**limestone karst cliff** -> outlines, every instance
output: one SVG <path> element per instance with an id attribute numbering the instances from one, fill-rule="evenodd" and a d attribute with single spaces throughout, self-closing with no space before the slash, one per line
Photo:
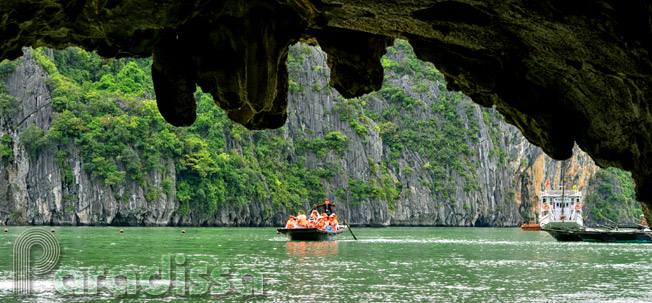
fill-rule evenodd
<path id="1" fill-rule="evenodd" d="M 102 103 L 80 93 L 70 100 L 63 100 L 59 88 L 76 75 L 62 58 L 81 60 L 63 52 L 25 50 L 26 54 L 10 67 L 3 79 L 17 111 L 6 107 L 0 118 L 0 136 L 9 151 L 0 170 L 0 224 L 262 226 L 281 225 L 288 213 L 308 208 L 324 196 L 336 201 L 338 213 L 354 224 L 378 226 L 397 225 L 444 226 L 513 226 L 534 218 L 541 185 L 547 180 L 558 182 L 563 173 L 564 180 L 588 191 L 588 180 L 598 169 L 591 159 L 575 146 L 573 158 L 563 162 L 554 161 L 528 142 L 494 110 L 481 108 L 462 95 L 446 91 L 443 76 L 430 65 L 418 61 L 407 43 L 399 41 L 381 62 L 386 70 L 383 89 L 360 98 L 344 99 L 328 86 L 330 72 L 325 54 L 316 48 L 303 44 L 290 47 L 288 123 L 283 129 L 251 132 L 228 120 L 223 113 L 202 106 L 212 102 L 206 94 L 198 93 L 198 120 L 192 128 L 182 129 L 152 124 L 152 132 L 179 143 L 179 152 L 162 151 L 150 160 L 149 141 L 127 139 L 120 151 L 109 150 L 114 139 L 98 135 L 87 141 L 80 133 L 83 125 L 66 136 L 59 135 L 61 115 L 65 115 L 67 124 L 77 120 L 100 124 L 95 130 L 108 134 L 124 122 L 126 132 L 144 128 L 134 107 L 149 110 L 151 93 L 147 88 L 128 94 L 119 90 L 108 93 Z M 126 65 L 108 77 L 79 76 L 90 83 L 73 88 L 83 92 L 91 86 L 98 91 L 107 91 L 109 77 L 125 86 L 118 78 L 128 74 Z M 219 151 L 204 168 L 194 156 L 205 150 Z M 104 141 L 102 154 L 94 154 L 92 140 Z M 114 106 L 103 113 L 100 109 L 80 110 L 85 102 L 97 108 Z M 33 144 L 21 144 L 29 133 L 37 134 Z M 234 175 L 217 171 L 228 166 Z M 115 167 L 108 174 L 100 165 Z M 302 192 L 293 187 L 296 183 L 304 187 Z M 209 180 L 209 184 L 200 185 L 198 180 Z M 245 184 L 233 190 L 234 183 Z M 205 190 L 215 194 L 193 193 Z M 161 149 L 178 149 L 171 145 Z M 216 135 L 220 140 L 207 140 Z"/>
<path id="2" fill-rule="evenodd" d="M 652 221 L 652 146 L 650 104 L 652 63 L 649 59 L 652 43 L 652 4 L 647 1 L 509 1 L 427 0 L 419 1 L 265 0 L 111 1 L 85 0 L 63 1 L 41 0 L 26 1 L 8 0 L 0 8 L 0 59 L 14 59 L 20 57 L 22 47 L 48 47 L 61 49 L 70 46 L 77 46 L 109 58 L 140 58 L 154 56 L 151 68 L 155 89 L 159 95 L 158 108 L 167 121 L 175 125 L 190 125 L 196 118 L 196 86 L 211 94 L 230 119 L 252 129 L 279 128 L 287 121 L 289 83 L 286 62 L 289 46 L 299 41 L 322 45 L 333 73 L 331 83 L 344 97 L 358 96 L 380 89 L 383 75 L 381 57 L 396 38 L 409 39 L 419 59 L 433 63 L 445 75 L 449 88 L 470 96 L 476 103 L 495 108 L 531 142 L 556 159 L 569 159 L 576 144 L 602 167 L 617 167 L 632 172 L 639 201 L 643 201 L 648 219 Z"/>

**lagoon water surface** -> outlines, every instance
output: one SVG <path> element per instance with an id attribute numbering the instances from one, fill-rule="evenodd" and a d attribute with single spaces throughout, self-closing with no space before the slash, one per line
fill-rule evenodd
<path id="1" fill-rule="evenodd" d="M 648 278 L 652 270 L 652 244 L 558 243 L 544 232 L 524 232 L 514 228 L 354 228 L 358 241 L 354 240 L 347 231 L 337 242 L 289 242 L 272 228 L 185 228 L 187 233 L 181 234 L 182 228 L 145 228 L 123 227 L 124 233 L 113 227 L 57 227 L 53 234 L 60 246 L 61 253 L 56 268 L 47 274 L 31 276 L 32 284 L 29 296 L 14 296 L 13 248 L 18 236 L 27 229 L 40 227 L 9 227 L 9 232 L 0 235 L 0 302 L 67 302 L 206 302 L 210 301 L 273 302 L 583 302 L 648 302 L 652 296 Z M 32 260 L 43 254 L 36 245 L 32 250 Z"/>

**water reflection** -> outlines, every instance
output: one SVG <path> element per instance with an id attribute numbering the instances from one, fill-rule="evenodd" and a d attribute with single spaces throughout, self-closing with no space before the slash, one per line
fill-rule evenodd
<path id="1" fill-rule="evenodd" d="M 319 258 L 323 258 L 331 256 L 334 256 L 338 254 L 338 242 L 336 241 L 303 242 L 289 241 L 286 244 L 287 254 L 291 256 L 295 256 L 301 259 L 306 258 L 311 258 L 315 257 Z"/>

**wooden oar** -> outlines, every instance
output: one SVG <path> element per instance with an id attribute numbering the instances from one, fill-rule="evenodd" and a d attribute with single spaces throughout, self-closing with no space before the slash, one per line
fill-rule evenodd
<path id="1" fill-rule="evenodd" d="M 344 221 L 343 219 L 344 224 L 348 227 L 347 228 L 350 232 L 355 240 L 358 240 L 356 236 L 354 234 L 351 228 L 345 219 Z"/>

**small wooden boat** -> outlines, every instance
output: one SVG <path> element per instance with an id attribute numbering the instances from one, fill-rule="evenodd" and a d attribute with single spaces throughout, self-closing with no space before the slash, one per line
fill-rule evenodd
<path id="1" fill-rule="evenodd" d="M 540 224 L 534 223 L 531 222 L 523 224 L 521 226 L 521 230 L 524 231 L 537 231 L 541 230 L 541 228 Z"/>
<path id="2" fill-rule="evenodd" d="M 277 229 L 277 233 L 286 234 L 290 240 L 301 241 L 332 241 L 337 240 L 341 233 L 343 233 L 347 228 L 344 226 L 340 226 L 340 229 L 336 231 L 330 231 L 322 230 L 315 228 L 299 228 L 289 229 L 285 228 Z"/>

